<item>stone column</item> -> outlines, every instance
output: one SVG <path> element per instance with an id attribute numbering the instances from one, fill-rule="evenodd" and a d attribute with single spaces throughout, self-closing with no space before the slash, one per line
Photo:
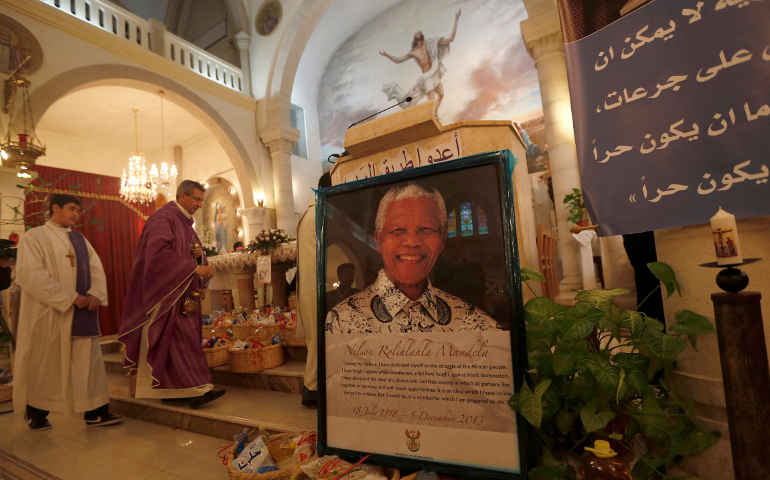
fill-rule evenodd
<path id="1" fill-rule="evenodd" d="M 298 130 L 291 128 L 278 132 L 274 131 L 262 137 L 270 152 L 272 162 L 274 193 L 274 200 L 276 212 L 276 220 L 277 228 L 285 230 L 290 237 L 295 237 L 297 220 L 295 210 L 292 183 L 291 162 L 291 154 L 293 146 L 299 138 Z"/>
<path id="2" fill-rule="evenodd" d="M 262 230 L 275 227 L 275 210 L 261 207 L 250 207 L 248 208 L 243 208 L 241 211 L 246 220 L 246 231 L 244 235 L 246 239 L 251 240 Z"/>
<path id="3" fill-rule="evenodd" d="M 251 75 L 250 58 L 250 48 L 251 38 L 246 32 L 242 31 L 234 35 L 235 42 L 239 52 L 242 75 L 243 93 L 250 96 L 252 95 Z"/>
<path id="4" fill-rule="evenodd" d="M 571 237 L 568 220 L 568 211 L 562 200 L 574 188 L 580 188 L 580 183 L 574 135 L 564 47 L 557 11 L 554 6 L 520 23 L 521 31 L 528 51 L 534 60 L 538 75 L 541 92 L 546 133 L 554 193 L 558 235 L 558 251 L 562 267 L 563 278 L 560 286 L 562 293 L 582 287 L 577 244 Z"/>

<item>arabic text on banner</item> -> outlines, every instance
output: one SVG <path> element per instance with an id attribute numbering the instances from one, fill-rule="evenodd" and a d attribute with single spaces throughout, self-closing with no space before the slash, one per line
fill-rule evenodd
<path id="1" fill-rule="evenodd" d="M 584 196 L 591 218 L 599 224 L 601 235 L 621 234 L 686 225 L 707 223 L 720 206 L 741 218 L 770 215 L 770 156 L 770 38 L 767 33 L 770 22 L 770 2 L 762 0 L 655 0 L 594 34 L 566 46 L 575 134 Z"/>

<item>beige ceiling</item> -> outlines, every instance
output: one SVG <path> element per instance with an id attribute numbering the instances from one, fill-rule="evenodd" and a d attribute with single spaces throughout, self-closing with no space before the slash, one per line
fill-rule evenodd
<path id="1" fill-rule="evenodd" d="M 76 137 L 93 139 L 98 143 L 106 142 L 115 147 L 121 147 L 130 151 L 134 150 L 134 133 L 132 108 L 138 108 L 140 150 L 147 152 L 161 148 L 161 100 L 159 95 L 126 87 L 112 86 L 98 86 L 77 91 L 60 99 L 48 109 L 38 123 L 38 130 L 51 131 Z M 211 133 L 193 114 L 164 98 L 165 148 L 192 140 Z"/>

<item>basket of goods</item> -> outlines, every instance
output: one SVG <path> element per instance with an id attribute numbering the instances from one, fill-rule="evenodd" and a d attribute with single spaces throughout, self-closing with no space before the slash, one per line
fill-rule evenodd
<path id="1" fill-rule="evenodd" d="M 253 316 L 248 315 L 244 310 L 239 312 L 235 312 L 232 317 L 232 324 L 233 338 L 237 340 L 246 340 L 256 335 L 257 321 Z"/>
<path id="2" fill-rule="evenodd" d="M 377 466 L 364 464 L 363 462 L 351 463 L 343 460 L 336 456 L 326 456 L 322 457 L 314 457 L 303 464 L 299 465 L 300 472 L 292 480 L 335 480 L 339 479 L 344 480 L 401 480 L 400 471 L 397 469 L 389 469 Z"/>
<path id="3" fill-rule="evenodd" d="M 284 312 L 282 321 L 279 321 L 280 329 L 280 334 L 284 344 L 289 345 L 304 345 L 305 343 L 304 338 L 299 338 L 297 335 L 297 318 L 296 311 Z"/>
<path id="4" fill-rule="evenodd" d="M 256 335 L 257 326 L 252 324 L 246 323 L 239 323 L 232 326 L 233 335 L 234 339 L 239 340 L 246 340 Z"/>
<path id="5" fill-rule="evenodd" d="M 210 337 L 202 340 L 202 347 L 209 367 L 212 368 L 221 366 L 226 364 L 230 361 L 229 344 L 228 339 L 221 337 Z"/>
<path id="6" fill-rule="evenodd" d="M 218 336 L 223 337 L 227 336 L 231 338 L 233 337 L 232 327 L 233 325 L 232 314 L 224 312 L 215 312 L 213 320 L 210 324 L 206 325 L 204 324 L 202 328 L 202 336 L 205 338 L 209 338 L 213 336 Z"/>
<path id="7" fill-rule="evenodd" d="M 261 434 L 252 439 L 248 434 L 242 433 L 237 436 L 234 445 L 222 459 L 227 468 L 228 475 L 231 480 L 289 480 L 298 476 L 300 464 L 296 455 L 298 440 L 302 438 L 305 434 L 300 435 L 289 433 L 271 435 Z M 313 450 L 308 457 L 309 459 L 314 453 L 314 442 L 310 445 Z"/>
<path id="8" fill-rule="evenodd" d="M 235 341 L 230 348 L 231 364 L 231 371 L 234 373 L 257 373 L 266 369 L 274 368 L 284 363 L 284 354 L 282 346 L 278 343 L 263 343 L 257 338 L 252 338 L 245 341 Z"/>

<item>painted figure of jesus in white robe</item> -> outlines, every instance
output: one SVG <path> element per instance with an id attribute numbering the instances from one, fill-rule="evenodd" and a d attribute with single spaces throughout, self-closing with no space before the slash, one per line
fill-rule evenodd
<path id="1" fill-rule="evenodd" d="M 107 304 L 107 287 L 105 273 L 99 257 L 89 242 L 83 236 L 79 244 L 71 239 L 71 226 L 79 213 L 79 201 L 73 221 L 55 222 L 56 215 L 44 225 L 30 230 L 24 234 L 19 244 L 16 268 L 16 281 L 21 289 L 21 294 L 14 378 L 14 407 L 17 412 L 30 411 L 29 406 L 41 411 L 70 412 L 85 412 L 88 425 L 88 411 L 104 410 L 100 422 L 114 417 L 107 412 L 109 400 L 106 381 L 106 372 L 99 341 L 98 318 L 85 330 L 72 329 L 76 310 L 96 312 L 99 306 Z M 87 291 L 79 292 L 78 271 L 90 271 L 90 286 Z M 72 202 L 66 206 L 75 208 Z M 88 266 L 78 263 L 86 261 Z"/>

